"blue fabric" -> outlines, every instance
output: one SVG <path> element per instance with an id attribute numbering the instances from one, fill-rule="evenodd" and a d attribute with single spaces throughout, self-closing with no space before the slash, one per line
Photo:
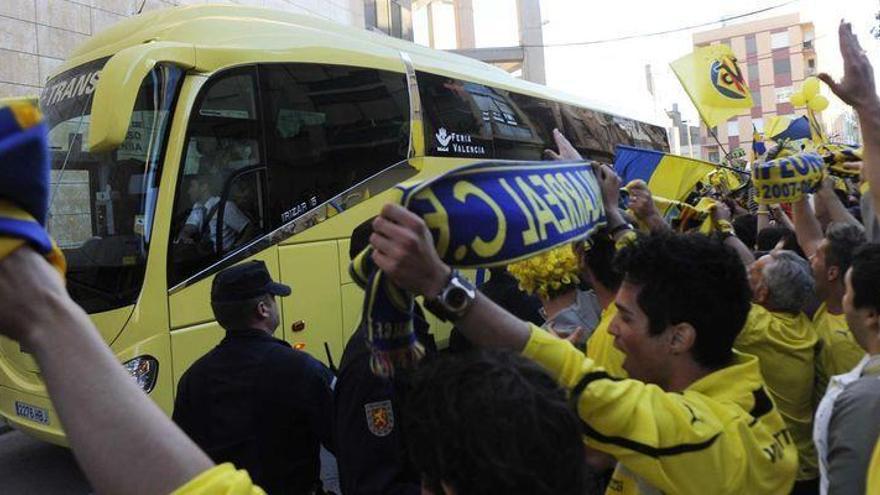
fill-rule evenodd
<path id="1" fill-rule="evenodd" d="M 752 144 L 752 148 L 754 153 L 759 156 L 764 154 L 765 152 L 766 154 L 766 146 L 764 142 L 762 141 L 755 140 Z"/>
<path id="2" fill-rule="evenodd" d="M 651 177 L 664 157 L 664 153 L 652 150 L 641 149 L 627 146 L 618 145 L 615 152 L 614 171 L 621 179 L 624 185 L 629 183 L 634 180 L 639 179 L 643 180 L 646 184 L 650 182 Z"/>
<path id="3" fill-rule="evenodd" d="M 42 123 L 22 131 L 9 107 L 0 108 L 0 196 L 14 203 L 34 217 L 41 225 L 45 225 L 48 210 L 49 170 L 50 163 L 48 150 L 47 127 Z"/>
<path id="4" fill-rule="evenodd" d="M 48 254 L 52 249 L 52 243 L 48 234 L 42 226 L 32 221 L 9 218 L 0 216 L 0 236 L 5 236 L 14 237 L 25 240 L 42 254 Z"/>
<path id="5" fill-rule="evenodd" d="M 793 120 L 785 130 L 771 137 L 774 141 L 778 141 L 782 139 L 796 140 L 803 139 L 807 139 L 811 137 L 809 121 L 805 115 L 801 117 Z"/>

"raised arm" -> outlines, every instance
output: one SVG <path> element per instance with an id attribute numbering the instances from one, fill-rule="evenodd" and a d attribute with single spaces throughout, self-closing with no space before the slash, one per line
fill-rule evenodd
<path id="1" fill-rule="evenodd" d="M 795 230 L 797 241 L 806 256 L 809 257 L 813 256 L 816 252 L 820 243 L 824 237 L 820 223 L 816 217 L 807 197 L 804 197 L 792 204 Z"/>
<path id="2" fill-rule="evenodd" d="M 827 175 L 823 180 L 820 188 L 814 197 L 816 202 L 821 202 L 827 210 L 832 222 L 851 224 L 861 226 L 861 223 L 848 211 L 834 191 L 834 180 Z"/>
<path id="3" fill-rule="evenodd" d="M 653 233 L 658 233 L 671 231 L 671 228 L 666 222 L 661 215 L 654 202 L 652 193 L 645 182 L 641 180 L 637 180 L 627 186 L 630 196 L 630 208 L 637 218 Z"/>
<path id="4" fill-rule="evenodd" d="M 755 259 L 751 251 L 736 235 L 730 222 L 731 218 L 731 213 L 728 207 L 722 202 L 716 202 L 711 211 L 711 215 L 712 221 L 715 227 L 724 237 L 724 244 L 733 249 L 737 254 L 745 266 L 749 266 Z"/>
<path id="5" fill-rule="evenodd" d="M 99 493 L 168 494 L 213 466 L 212 462 L 133 382 L 102 339 L 84 311 L 69 298 L 59 276 L 44 259 L 29 248 L 19 248 L 0 262 L 0 332 L 32 349 L 75 456 L 95 491 Z"/>
<path id="6" fill-rule="evenodd" d="M 875 215 L 880 219 L 880 197 L 880 102 L 876 90 L 872 67 L 866 52 L 861 46 L 850 24 L 842 21 L 839 27 L 839 41 L 841 54 L 844 62 L 844 76 L 838 83 L 829 75 L 824 73 L 817 76 L 842 100 L 854 108 L 858 115 L 862 134 L 863 146 L 863 161 L 862 174 L 870 185 L 870 191 L 875 207 Z"/>

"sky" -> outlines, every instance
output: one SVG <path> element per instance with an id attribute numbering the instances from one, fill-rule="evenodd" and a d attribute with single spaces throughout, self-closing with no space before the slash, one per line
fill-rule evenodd
<path id="1" fill-rule="evenodd" d="M 661 116 L 677 102 L 685 119 L 697 123 L 698 115 L 669 68 L 669 62 L 691 52 L 693 33 L 722 27 L 721 22 L 675 33 L 624 41 L 572 46 L 551 46 L 566 43 L 577 43 L 674 29 L 717 21 L 723 18 L 782 4 L 787 0 L 739 0 L 734 2 L 717 0 L 540 0 L 543 21 L 547 85 L 589 100 L 601 103 L 603 107 L 631 116 L 662 123 Z M 879 0 L 795 0 L 787 5 L 753 16 L 729 22 L 730 24 L 798 12 L 802 21 L 813 21 L 815 29 L 818 70 L 839 77 L 842 73 L 842 63 L 837 46 L 837 27 L 841 17 L 850 21 L 874 64 L 876 80 L 880 81 L 880 43 L 870 35 L 870 28 L 875 24 L 874 15 L 880 8 Z M 515 0 L 473 0 L 477 47 L 518 45 Z M 823 92 L 833 103 L 825 118 L 838 115 L 844 106 L 824 87 Z M 646 91 L 646 64 L 651 65 L 657 96 L 653 97 Z"/>

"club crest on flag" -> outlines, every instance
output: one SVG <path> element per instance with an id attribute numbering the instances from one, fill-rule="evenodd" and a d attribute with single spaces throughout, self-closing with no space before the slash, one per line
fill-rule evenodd
<path id="1" fill-rule="evenodd" d="M 749 95 L 748 88 L 741 71 L 737 65 L 735 57 L 728 55 L 723 55 L 718 59 L 713 61 L 710 67 L 710 76 L 712 84 L 719 93 L 729 98 L 736 99 L 746 99 Z"/>
<path id="2" fill-rule="evenodd" d="M 368 429 L 371 433 L 378 437 L 384 437 L 390 434 L 393 430 L 395 421 L 392 404 L 390 400 L 381 401 L 368 403 L 364 405 Z"/>

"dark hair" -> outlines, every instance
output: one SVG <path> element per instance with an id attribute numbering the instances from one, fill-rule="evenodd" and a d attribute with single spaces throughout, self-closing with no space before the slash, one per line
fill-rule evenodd
<path id="1" fill-rule="evenodd" d="M 825 237 L 828 241 L 826 253 L 826 266 L 838 266 L 842 276 L 851 265 L 853 254 L 858 247 L 867 242 L 864 230 L 859 226 L 847 223 L 833 222 L 827 226 Z"/>
<path id="2" fill-rule="evenodd" d="M 880 312 L 880 291 L 877 286 L 877 282 L 880 278 L 880 244 L 865 244 L 857 249 L 853 256 L 851 266 L 851 284 L 854 292 L 853 304 L 856 309 L 869 308 Z"/>
<path id="3" fill-rule="evenodd" d="M 735 234 L 743 243 L 751 249 L 755 247 L 757 239 L 757 216 L 750 214 L 736 217 L 732 222 Z"/>
<path id="4" fill-rule="evenodd" d="M 459 495 L 530 494 L 580 494 L 586 492 L 587 474 L 579 420 L 567 399 L 567 395 L 545 371 L 536 364 L 514 353 L 494 351 L 469 351 L 425 360 L 412 376 L 411 387 L 406 397 L 403 420 L 406 449 L 427 487 L 436 493 L 443 493 L 442 484 L 448 485 Z"/>
<path id="5" fill-rule="evenodd" d="M 623 278 L 622 274 L 616 270 L 613 262 L 616 252 L 615 243 L 608 233 L 608 230 L 603 228 L 593 233 L 590 239 L 590 247 L 584 254 L 584 261 L 597 281 L 610 290 L 615 291 L 619 288 Z"/>
<path id="6" fill-rule="evenodd" d="M 711 369 L 726 365 L 732 357 L 732 345 L 743 326 L 750 308 L 751 293 L 745 269 L 735 251 L 718 241 L 699 234 L 663 234 L 640 238 L 637 242 L 621 251 L 616 260 L 617 268 L 625 274 L 625 280 L 642 287 L 636 300 L 649 319 L 650 332 L 655 335 L 663 332 L 667 326 L 684 322 L 693 326 L 697 334 L 692 353 L 693 359 L 703 366 Z"/>
<path id="7" fill-rule="evenodd" d="M 225 329 L 230 330 L 234 330 L 246 328 L 250 323 L 257 305 L 261 302 L 267 301 L 271 297 L 268 293 L 257 297 L 240 301 L 220 302 L 212 302 L 211 306 L 218 324 Z"/>
<path id="8" fill-rule="evenodd" d="M 349 253 L 350 259 L 354 259 L 359 254 L 369 245 L 369 239 L 373 232 L 372 223 L 376 217 L 374 216 L 363 222 L 355 228 L 352 232 L 350 240 Z"/>

